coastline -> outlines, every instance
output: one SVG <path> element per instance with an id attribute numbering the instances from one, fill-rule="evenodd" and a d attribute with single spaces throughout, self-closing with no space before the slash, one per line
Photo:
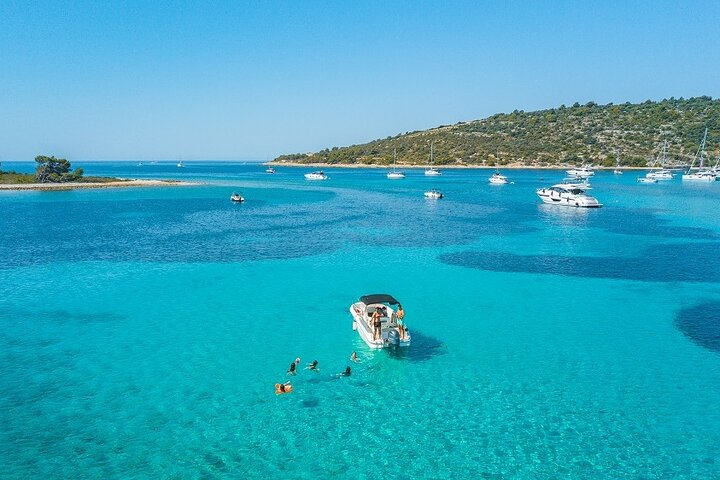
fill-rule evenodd
<path id="1" fill-rule="evenodd" d="M 577 168 L 577 165 L 531 166 L 516 164 L 511 164 L 500 166 L 470 165 L 439 165 L 435 164 L 434 167 L 441 170 L 461 170 L 465 169 L 492 170 L 498 169 L 505 170 L 563 170 Z M 279 167 L 295 167 L 318 168 L 348 168 L 387 169 L 391 169 L 393 165 L 361 164 L 339 164 L 317 163 L 283 162 L 270 161 L 262 164 L 266 166 Z M 398 164 L 396 168 L 409 169 L 425 169 L 431 165 L 425 164 Z M 622 166 L 619 170 L 650 170 L 655 167 L 638 167 Z M 594 170 L 605 171 L 612 171 L 617 167 L 593 167 Z"/>
<path id="2" fill-rule="evenodd" d="M 192 186 L 199 185 L 199 183 L 174 180 L 152 180 L 131 179 L 122 181 L 106 182 L 89 182 L 85 183 L 79 182 L 55 183 L 10 184 L 0 184 L 0 190 L 23 191 L 53 191 L 83 189 L 119 188 L 140 187 L 184 186 Z"/>

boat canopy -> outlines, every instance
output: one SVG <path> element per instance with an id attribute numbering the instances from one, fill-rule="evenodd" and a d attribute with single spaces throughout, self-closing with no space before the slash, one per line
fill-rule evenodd
<path id="1" fill-rule="evenodd" d="M 371 294 L 369 295 L 365 295 L 360 297 L 360 301 L 366 305 L 378 303 L 387 303 L 391 305 L 396 305 L 400 303 L 400 302 L 390 295 L 386 294 Z"/>

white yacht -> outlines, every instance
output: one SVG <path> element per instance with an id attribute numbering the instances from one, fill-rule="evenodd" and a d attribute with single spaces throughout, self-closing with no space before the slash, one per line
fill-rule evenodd
<path id="1" fill-rule="evenodd" d="M 360 297 L 359 301 L 352 304 L 349 309 L 353 320 L 353 328 L 370 348 L 381 349 L 395 346 L 406 347 L 411 344 L 411 336 L 404 324 L 404 319 L 398 317 L 397 311 L 392 307 L 400 306 L 399 302 L 389 294 L 372 294 Z M 377 328 L 373 325 L 376 319 L 380 321 Z M 372 318 L 377 310 L 379 316 Z"/>
<path id="2" fill-rule="evenodd" d="M 567 177 L 562 179 L 561 183 L 564 187 L 571 188 L 579 188 L 584 190 L 588 190 L 592 189 L 588 179 L 584 178 L 572 177 Z"/>
<path id="3" fill-rule="evenodd" d="M 597 208 L 602 206 L 597 199 L 591 196 L 587 195 L 583 189 L 562 184 L 558 184 L 547 188 L 542 188 L 537 190 L 537 195 L 541 198 L 544 203 L 565 206 L 591 208 Z"/>
<path id="4" fill-rule="evenodd" d="M 439 190 L 433 189 L 428 191 L 424 192 L 424 197 L 428 199 L 441 199 L 443 198 L 443 194 Z"/>
<path id="5" fill-rule="evenodd" d="M 424 172 L 425 176 L 439 176 L 443 174 L 438 170 L 438 169 L 433 166 L 434 165 L 433 156 L 433 142 L 431 142 L 431 148 L 429 165 L 425 170 Z"/>
<path id="6" fill-rule="evenodd" d="M 489 181 L 489 183 L 492 184 L 499 185 L 503 184 L 507 184 L 509 183 L 508 178 L 500 173 L 498 169 L 490 176 Z"/>
<path id="7" fill-rule="evenodd" d="M 276 170 L 272 167 L 268 167 L 265 171 L 266 173 L 271 174 L 275 174 L 276 172 Z"/>
<path id="8" fill-rule="evenodd" d="M 313 172 L 304 174 L 304 178 L 307 180 L 327 180 L 328 178 L 326 174 L 325 175 L 323 171 L 315 171 L 317 172 Z"/>
<path id="9" fill-rule="evenodd" d="M 658 179 L 650 177 L 644 176 L 646 177 L 638 177 L 638 180 L 637 178 L 638 183 L 653 184 L 658 183 Z"/>
<path id="10" fill-rule="evenodd" d="M 397 160 L 396 150 L 394 150 L 394 158 L 392 171 L 388 172 L 387 174 L 387 178 L 390 179 L 404 179 L 406 175 L 402 172 L 396 170 L 396 158 Z"/>
<path id="11" fill-rule="evenodd" d="M 582 167 L 568 170 L 566 171 L 569 176 L 580 178 L 588 178 L 595 175 L 595 173 L 589 165 L 583 165 Z"/>
<path id="12" fill-rule="evenodd" d="M 717 180 L 717 171 L 714 169 L 707 169 L 704 167 L 706 138 L 708 130 L 706 126 L 702 141 L 694 159 L 690 167 L 685 174 L 682 175 L 682 181 L 690 181 L 713 182 Z M 698 171 L 693 172 L 693 167 L 695 163 L 695 160 L 699 160 L 699 167 Z"/>
<path id="13" fill-rule="evenodd" d="M 183 162 L 181 161 L 176 164 L 177 169 L 178 168 L 183 168 L 184 166 Z"/>
<path id="14" fill-rule="evenodd" d="M 652 170 L 646 174 L 646 178 L 650 179 L 661 180 L 673 180 L 674 175 L 670 169 L 664 168 L 667 160 L 667 141 L 664 140 L 662 150 L 655 163 L 660 165 L 662 167 L 655 170 Z"/>
<path id="15" fill-rule="evenodd" d="M 243 203 L 245 199 L 241 195 L 237 193 L 233 193 L 230 197 L 230 200 L 234 203 Z"/>

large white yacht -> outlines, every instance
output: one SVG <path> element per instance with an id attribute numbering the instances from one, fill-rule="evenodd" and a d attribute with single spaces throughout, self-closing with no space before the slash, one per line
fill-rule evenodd
<path id="1" fill-rule="evenodd" d="M 702 141 L 694 159 L 690 167 L 685 174 L 682 175 L 682 181 L 691 181 L 714 182 L 717 178 L 717 171 L 714 169 L 708 169 L 704 167 L 705 153 L 705 147 L 708 130 L 706 126 Z M 698 171 L 693 172 L 693 167 L 696 160 L 699 160 L 699 167 Z"/>
<path id="2" fill-rule="evenodd" d="M 602 206 L 597 199 L 591 196 L 587 195 L 583 189 L 576 187 L 562 184 L 558 184 L 551 187 L 543 188 L 537 190 L 537 195 L 541 198 L 544 203 L 565 206 L 591 208 L 597 208 Z"/>
<path id="3" fill-rule="evenodd" d="M 353 328 L 370 348 L 381 349 L 395 346 L 406 347 L 411 344 L 411 336 L 404 324 L 404 319 L 398 318 L 397 309 L 392 308 L 400 305 L 398 301 L 390 295 L 384 294 L 371 294 L 360 297 L 359 301 L 352 304 L 349 309 L 353 319 Z M 380 321 L 377 328 L 373 325 L 376 319 Z M 376 310 L 378 314 L 374 316 Z"/>
<path id="4" fill-rule="evenodd" d="M 325 175 L 323 171 L 315 171 L 317 172 L 313 172 L 304 174 L 304 178 L 307 180 L 327 180 L 328 178 L 326 174 Z"/>
<path id="5" fill-rule="evenodd" d="M 595 175 L 595 173 L 590 166 L 584 165 L 582 167 L 568 170 L 566 171 L 569 176 L 580 178 L 588 178 Z"/>

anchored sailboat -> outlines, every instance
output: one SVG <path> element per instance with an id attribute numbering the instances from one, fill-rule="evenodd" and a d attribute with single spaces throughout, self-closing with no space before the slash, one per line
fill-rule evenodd
<path id="1" fill-rule="evenodd" d="M 430 156 L 429 165 L 425 170 L 424 174 L 427 176 L 438 176 L 442 175 L 442 174 L 438 169 L 433 166 L 434 165 L 433 154 L 433 143 L 435 143 L 431 141 L 431 149 Z"/>
<path id="2" fill-rule="evenodd" d="M 402 172 L 396 170 L 396 162 L 397 158 L 396 149 L 394 151 L 394 158 L 392 171 L 387 174 L 387 178 L 390 179 L 404 179 L 406 175 Z"/>

